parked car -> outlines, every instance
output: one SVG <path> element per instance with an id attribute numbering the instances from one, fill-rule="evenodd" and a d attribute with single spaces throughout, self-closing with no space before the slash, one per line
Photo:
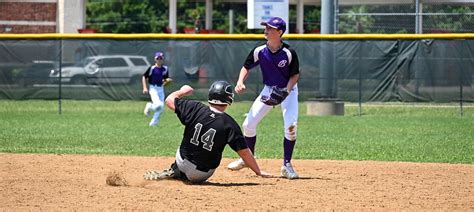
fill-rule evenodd
<path id="1" fill-rule="evenodd" d="M 94 84 L 105 83 L 109 84 L 116 83 L 129 83 L 131 84 L 140 83 L 142 75 L 150 64 L 145 56 L 125 55 L 101 55 L 97 56 L 86 57 L 83 62 L 74 66 L 62 67 L 61 78 L 61 83 L 80 84 Z M 60 75 L 58 69 L 56 69 L 51 71 L 49 76 L 52 82 L 58 83 Z"/>
<path id="2" fill-rule="evenodd" d="M 48 75 L 50 74 L 52 70 L 57 69 L 59 65 L 57 61 L 43 60 L 44 61 L 39 60 L 35 60 L 32 64 L 29 65 L 25 68 L 21 68 L 15 80 L 20 86 L 24 87 L 28 87 L 38 85 L 47 84 L 49 83 L 49 79 Z M 63 62 L 62 66 L 71 66 L 73 63 L 65 63 Z"/>

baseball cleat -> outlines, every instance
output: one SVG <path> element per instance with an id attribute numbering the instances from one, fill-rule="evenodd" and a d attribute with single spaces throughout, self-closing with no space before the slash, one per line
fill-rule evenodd
<path id="1" fill-rule="evenodd" d="M 281 167 L 281 176 L 287 178 L 291 180 L 292 179 L 298 179 L 299 177 L 297 173 L 294 170 L 291 164 L 292 163 L 287 163 Z"/>
<path id="2" fill-rule="evenodd" d="M 229 164 L 228 164 L 227 168 L 231 170 L 236 171 L 244 168 L 247 167 L 247 166 L 243 160 L 244 159 L 240 158 L 239 159 L 234 161 Z"/>
<path id="3" fill-rule="evenodd" d="M 153 171 L 147 171 L 143 176 L 145 180 L 157 180 L 168 179 L 172 179 L 174 176 L 174 172 L 172 169 L 168 169 L 166 170 L 161 171 L 163 172 Z"/>
<path id="4" fill-rule="evenodd" d="M 148 102 L 148 104 L 147 102 L 144 110 L 144 114 L 147 116 L 150 116 L 150 111 L 152 104 L 153 103 Z"/>

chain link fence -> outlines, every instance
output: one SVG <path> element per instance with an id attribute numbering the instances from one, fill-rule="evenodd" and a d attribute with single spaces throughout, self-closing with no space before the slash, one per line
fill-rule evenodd
<path id="1" fill-rule="evenodd" d="M 408 0 L 384 1 L 365 1 L 361 2 L 338 0 L 339 4 L 336 8 L 337 19 L 336 21 L 338 34 L 359 33 L 460 33 L 474 32 L 474 1 Z M 102 1 L 96 0 L 87 0 L 87 13 L 86 28 L 94 29 L 106 33 L 114 32 L 129 33 L 152 33 L 169 32 L 168 21 L 169 5 L 168 1 L 145 1 L 133 0 L 129 1 L 113 0 Z M 42 3 L 31 1 L 0 1 L 0 33 L 56 33 L 57 11 L 57 1 L 48 1 L 48 3 Z M 234 1 L 213 1 L 213 15 L 212 26 L 216 33 L 260 33 L 262 30 L 253 30 L 247 29 L 247 7 L 246 3 Z M 201 28 L 205 28 L 205 1 L 179 1 L 177 23 L 180 32 L 185 33 L 190 30 L 193 32 L 198 19 Z M 321 3 L 306 1 L 304 7 L 304 33 L 320 33 Z M 296 4 L 290 4 L 289 33 L 297 33 L 296 22 Z M 33 25 L 23 24 L 25 20 L 42 22 Z M 234 20 L 230 20 L 229 14 L 232 12 Z M 233 29 L 230 28 L 231 21 Z"/>
<path id="2" fill-rule="evenodd" d="M 338 29 L 340 34 L 355 33 L 442 33 L 470 33 L 474 32 L 474 2 L 469 4 L 451 3 L 447 1 L 441 4 L 434 4 L 420 3 L 417 8 L 416 1 L 410 0 L 403 4 L 355 5 L 340 5 L 338 16 Z M 402 3 L 405 1 L 397 1 Z"/>

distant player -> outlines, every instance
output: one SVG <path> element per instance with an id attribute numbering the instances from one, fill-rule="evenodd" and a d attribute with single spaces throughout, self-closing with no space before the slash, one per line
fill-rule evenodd
<path id="1" fill-rule="evenodd" d="M 267 42 L 252 49 L 241 69 L 235 90 L 240 95 L 246 88 L 244 82 L 252 68 L 259 65 L 262 73 L 264 87 L 260 94 L 254 102 L 243 124 L 243 129 L 246 142 L 253 154 L 257 138 L 256 133 L 257 126 L 263 118 L 276 105 L 281 104 L 284 122 L 284 136 L 283 140 L 284 154 L 283 166 L 281 168 L 281 176 L 291 179 L 300 178 L 293 168 L 291 162 L 294 146 L 295 146 L 298 114 L 298 91 L 297 82 L 299 78 L 299 62 L 296 52 L 287 44 L 282 42 L 281 37 L 284 33 L 286 29 L 286 24 L 284 20 L 278 17 L 274 17 L 265 22 L 260 23 L 266 27 L 264 32 Z M 240 170 L 248 165 L 241 159 L 240 159 L 229 164 L 228 168 L 232 170 Z"/>
<path id="2" fill-rule="evenodd" d="M 181 144 L 176 153 L 176 161 L 172 164 L 170 169 L 161 172 L 155 171 L 150 171 L 144 174 L 144 178 L 148 180 L 155 180 L 171 178 L 179 179 L 195 183 L 200 183 L 205 181 L 212 176 L 222 159 L 222 153 L 227 144 L 242 157 L 245 162 L 258 176 L 269 177 L 269 174 L 261 171 L 251 152 L 247 146 L 239 126 L 232 117 L 224 112 L 228 106 L 232 104 L 234 95 L 230 83 L 223 81 L 216 81 L 210 86 L 208 100 L 209 106 L 205 105 L 198 101 L 182 99 L 182 97 L 192 94 L 193 89 L 187 85 L 182 86 L 181 89 L 170 94 L 166 99 L 166 104 L 170 109 L 174 111 L 181 122 L 185 127 Z"/>
<path id="3" fill-rule="evenodd" d="M 152 102 L 148 102 L 145 107 L 144 112 L 145 116 L 149 116 L 151 112 L 155 112 L 154 113 L 153 117 L 148 126 L 156 126 L 158 123 L 161 114 L 164 110 L 164 99 L 165 95 L 163 86 L 171 80 L 169 77 L 168 66 L 163 65 L 164 55 L 162 52 L 156 52 L 154 57 L 155 61 L 155 64 L 149 67 L 143 75 L 142 79 L 143 95 L 149 93 Z M 149 86 L 146 86 L 148 82 Z"/>

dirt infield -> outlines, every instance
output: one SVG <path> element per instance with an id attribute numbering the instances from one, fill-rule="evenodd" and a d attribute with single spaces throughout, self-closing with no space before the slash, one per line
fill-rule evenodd
<path id="1" fill-rule="evenodd" d="M 294 160 L 293 164 L 303 179 L 291 180 L 279 178 L 266 179 L 255 177 L 249 169 L 233 172 L 223 168 L 231 160 L 226 158 L 208 183 L 201 185 L 187 185 L 181 182 L 172 180 L 156 181 L 143 181 L 141 176 L 146 170 L 167 168 L 174 158 L 75 155 L 13 154 L 0 153 L 0 211 L 49 210 L 272 210 L 373 210 L 433 210 L 474 210 L 474 165 L 390 162 L 351 161 Z M 128 186 L 110 186 L 106 184 L 106 179 L 110 172 L 120 173 L 127 182 Z M 280 160 L 260 160 L 263 169 L 274 174 L 279 174 Z"/>

